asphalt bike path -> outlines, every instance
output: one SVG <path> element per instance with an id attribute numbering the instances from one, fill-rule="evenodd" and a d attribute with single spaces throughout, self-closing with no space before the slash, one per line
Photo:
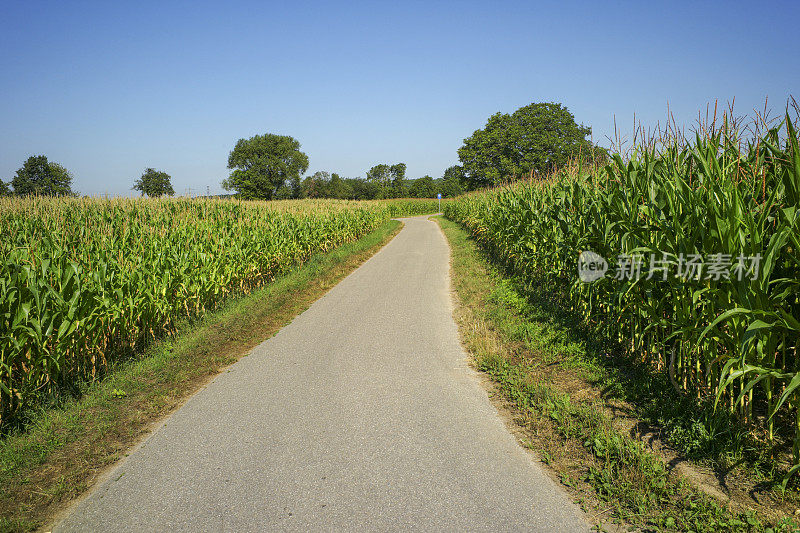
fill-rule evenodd
<path id="1" fill-rule="evenodd" d="M 578 508 L 509 432 L 490 400 L 460 343 L 450 295 L 448 243 L 436 223 L 424 217 L 404 219 L 405 227 L 391 242 L 289 324 L 209 383 L 164 422 L 61 520 L 53 531 L 360 531 L 589 531 L 589 525 Z"/>

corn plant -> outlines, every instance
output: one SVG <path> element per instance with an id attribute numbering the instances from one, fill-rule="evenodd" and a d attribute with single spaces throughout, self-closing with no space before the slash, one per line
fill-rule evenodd
<path id="1" fill-rule="evenodd" d="M 800 154 L 795 124 L 787 114 L 783 124 L 748 138 L 728 116 L 721 126 L 701 129 L 691 141 L 672 137 L 659 145 L 649 142 L 634 148 L 628 158 L 617 153 L 604 168 L 582 168 L 578 165 L 557 172 L 543 180 L 523 182 L 458 198 L 444 207 L 445 216 L 464 225 L 492 254 L 519 274 L 545 280 L 567 289 L 569 305 L 602 334 L 620 341 L 628 351 L 662 371 L 680 393 L 710 398 L 773 441 L 775 420 L 792 420 L 794 438 L 792 471 L 800 470 L 800 361 L 797 354 L 800 325 Z M 578 255 L 587 249 L 602 255 L 618 273 L 624 258 L 651 258 L 640 276 L 616 279 L 608 276 L 589 284 L 577 280 Z M 675 275 L 691 256 L 727 260 L 730 274 Z M 760 257 L 758 273 L 743 259 Z"/>
<path id="2" fill-rule="evenodd" d="M 113 361 L 138 350 L 157 337 L 175 331 L 178 322 L 216 308 L 228 295 L 249 292 L 317 253 L 322 253 L 365 234 L 393 216 L 416 214 L 431 208 L 425 202 L 379 202 L 311 201 L 263 202 L 119 199 L 115 200 L 30 198 L 0 200 L 0 424 L 10 423 L 20 412 L 50 396 L 75 389 L 79 383 L 101 377 Z"/>

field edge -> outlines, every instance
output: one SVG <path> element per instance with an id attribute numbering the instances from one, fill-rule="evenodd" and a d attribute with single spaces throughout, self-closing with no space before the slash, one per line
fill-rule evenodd
<path id="1" fill-rule="evenodd" d="M 615 428 L 601 410 L 564 390 L 533 370 L 539 364 L 507 332 L 525 319 L 515 314 L 513 302 L 520 295 L 508 294 L 509 286 L 465 229 L 443 216 L 432 217 L 439 225 L 451 248 L 450 271 L 454 315 L 465 351 L 469 354 L 470 363 L 481 375 L 493 404 L 521 445 L 531 450 L 551 477 L 563 486 L 593 521 L 598 530 L 632 527 L 645 530 L 748 531 L 796 531 L 797 526 L 789 517 L 767 516 L 752 510 L 735 509 L 706 494 L 677 472 L 665 467 L 661 457 Z M 633 513 L 629 509 L 635 501 L 638 507 Z"/>
<path id="2" fill-rule="evenodd" d="M 394 238 L 404 224 L 391 219 L 371 233 L 327 253 L 318 255 L 259 290 L 227 302 L 221 309 L 190 325 L 184 325 L 175 336 L 161 340 L 136 359 L 120 365 L 104 379 L 89 387 L 81 397 L 54 408 L 44 409 L 36 415 L 24 433 L 13 434 L 0 441 L 0 484 L 4 489 L 0 495 L 0 532 L 31 531 L 50 523 L 85 493 L 119 460 L 148 436 L 153 429 L 219 373 L 290 322 Z"/>

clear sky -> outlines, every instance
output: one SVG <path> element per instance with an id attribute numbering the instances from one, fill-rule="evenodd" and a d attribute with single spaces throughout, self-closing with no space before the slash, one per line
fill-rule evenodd
<path id="1" fill-rule="evenodd" d="M 438 2 L 433 0 L 390 2 L 132 2 L 0 1 L 0 179 L 8 182 L 29 155 L 44 154 L 74 173 L 73 188 L 84 194 L 130 194 L 133 181 L 149 166 L 170 173 L 177 194 L 220 192 L 228 155 L 237 139 L 267 132 L 295 136 L 310 159 L 309 174 L 322 169 L 348 177 L 362 176 L 373 164 L 406 162 L 409 177 L 438 176 L 456 161 L 461 142 L 497 111 L 509 112 L 533 102 L 557 101 L 569 108 L 579 122 L 593 127 L 594 141 L 607 145 L 615 115 L 623 131 L 630 131 L 634 112 L 647 128 L 665 119 L 668 102 L 678 123 L 690 124 L 707 104 L 734 99 L 741 114 L 762 106 L 767 95 L 779 112 L 790 93 L 800 98 L 800 60 L 798 40 L 799 1 L 725 2 L 601 2 Z"/>

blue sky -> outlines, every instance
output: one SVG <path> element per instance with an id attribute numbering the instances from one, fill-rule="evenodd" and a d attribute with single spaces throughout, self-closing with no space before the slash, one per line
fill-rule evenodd
<path id="1" fill-rule="evenodd" d="M 800 64 L 796 44 L 800 2 L 458 2 L 201 2 L 49 2 L 0 0 L 0 178 L 7 182 L 30 154 L 45 154 L 74 173 L 73 188 L 84 194 L 128 195 L 134 180 L 149 166 L 170 173 L 177 193 L 221 192 L 229 152 L 237 139 L 268 132 L 295 136 L 310 159 L 309 174 L 322 169 L 349 177 L 362 176 L 373 164 L 406 162 L 409 177 L 438 176 L 456 161 L 461 142 L 497 111 L 509 112 L 533 102 L 557 101 L 567 106 L 579 122 L 592 126 L 595 141 L 606 145 L 615 119 L 623 131 L 630 131 L 634 112 L 647 128 L 665 120 L 668 102 L 677 122 L 689 125 L 708 104 L 735 99 L 740 114 L 762 106 L 767 95 L 779 112 L 791 93 L 800 98 Z"/>

